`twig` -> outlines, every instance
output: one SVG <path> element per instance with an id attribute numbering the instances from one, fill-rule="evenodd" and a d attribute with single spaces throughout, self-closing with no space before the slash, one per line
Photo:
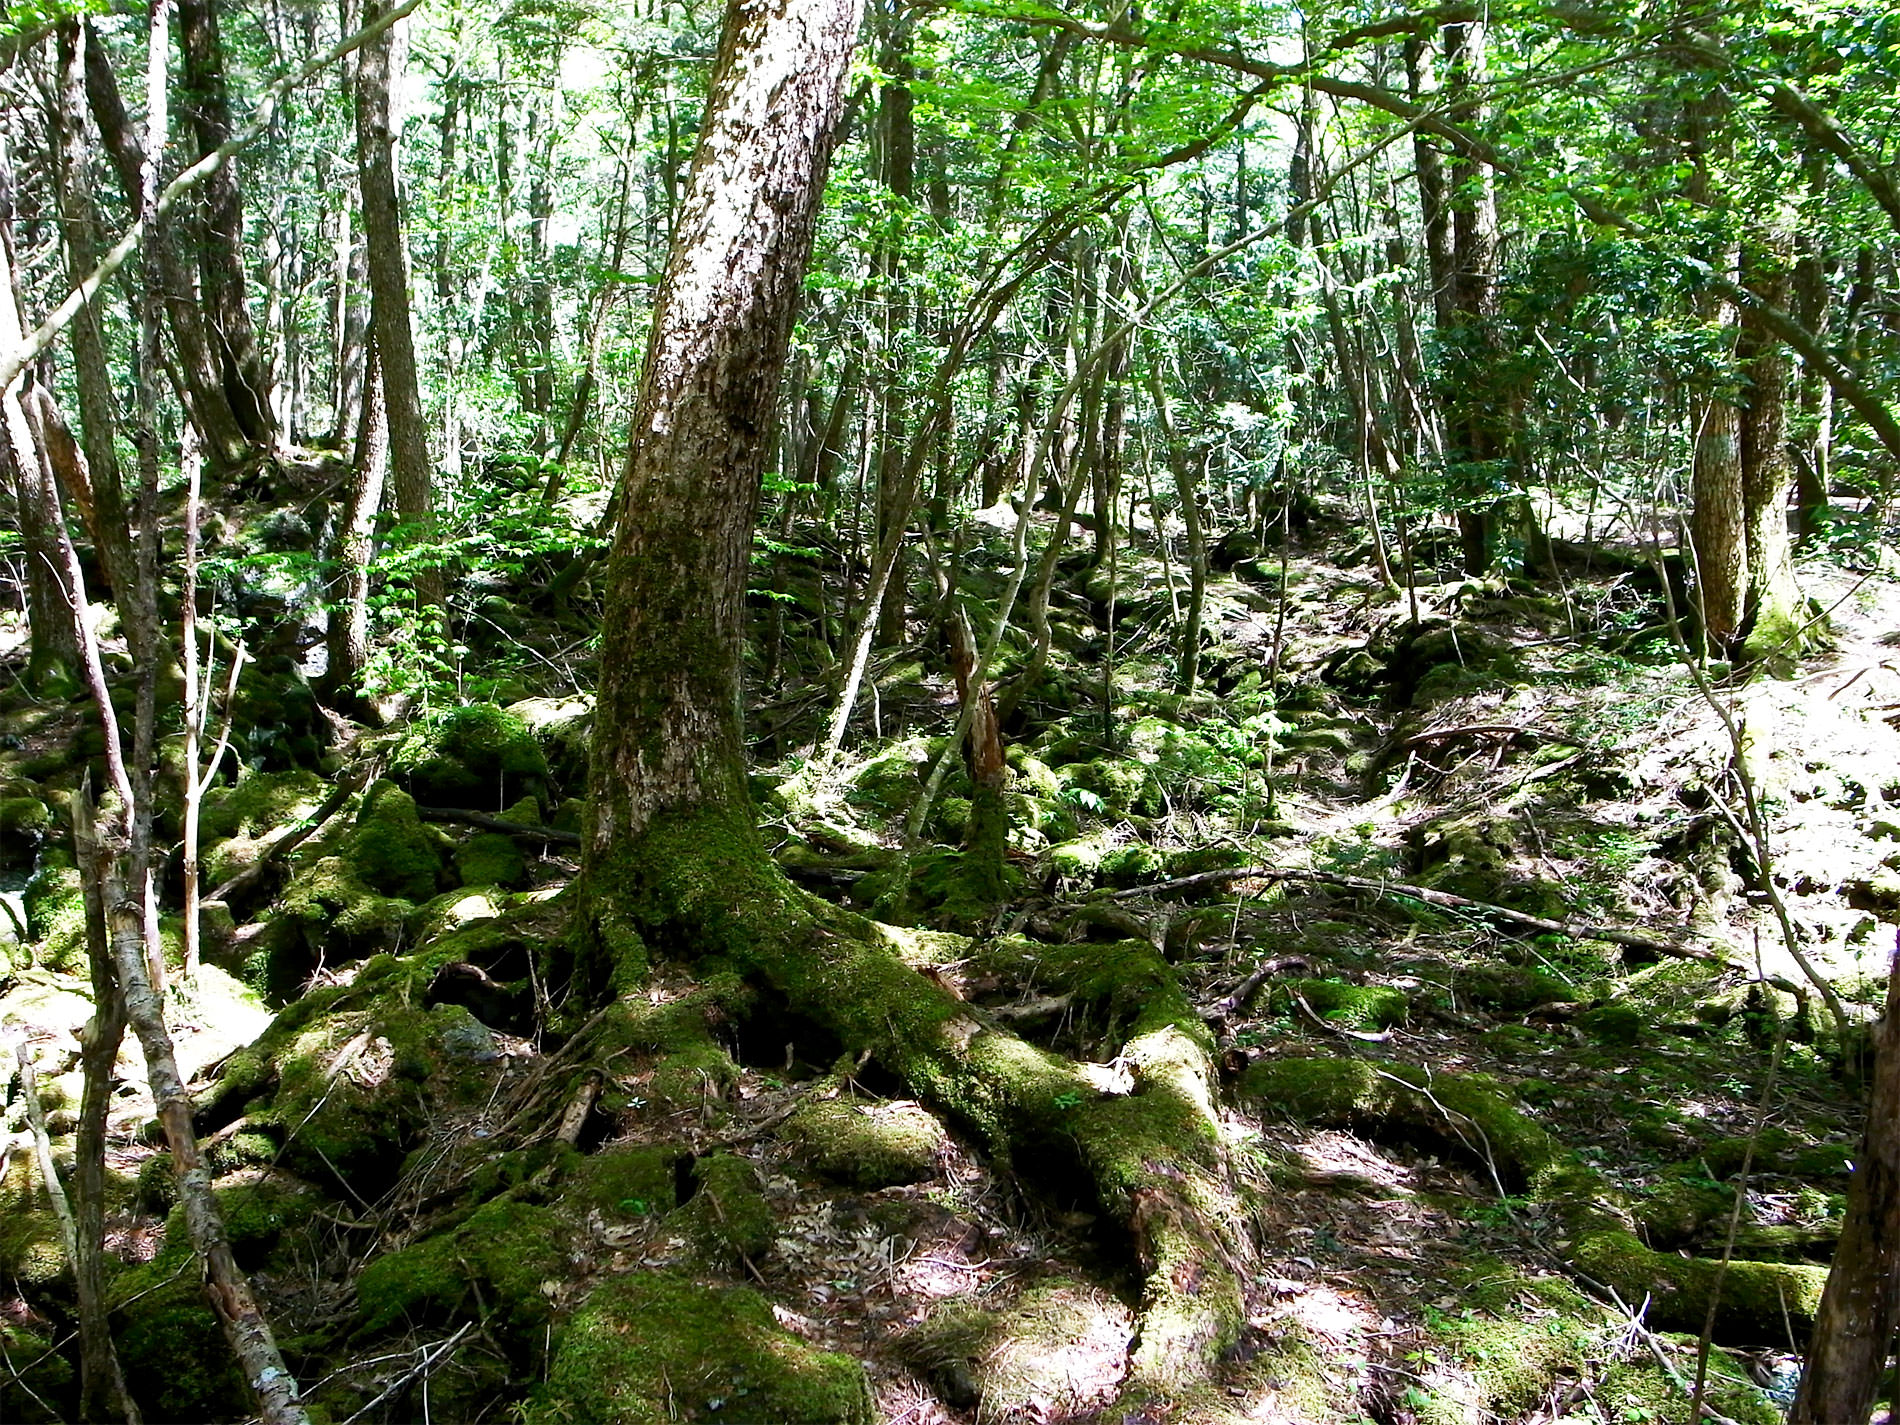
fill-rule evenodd
<path id="1" fill-rule="evenodd" d="M 405 1389 L 419 1377 L 425 1377 L 445 1354 L 453 1350 L 474 1327 L 474 1322 L 466 1322 L 450 1337 L 432 1348 L 424 1347 L 418 1353 L 421 1358 L 414 1367 L 389 1385 L 385 1390 L 345 1420 L 343 1425 L 353 1425 L 385 1401 Z"/>

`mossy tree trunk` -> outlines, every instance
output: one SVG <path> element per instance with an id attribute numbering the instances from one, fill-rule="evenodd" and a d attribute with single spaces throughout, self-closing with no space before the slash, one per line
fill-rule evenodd
<path id="1" fill-rule="evenodd" d="M 1886 1011 L 1879 1028 L 1867 1123 L 1850 1187 L 1841 1237 L 1817 1314 L 1803 1378 L 1789 1416 L 1790 1425 L 1868 1419 L 1884 1373 L 1889 1347 L 1900 1319 L 1900 942 L 1898 938 L 1890 963 Z"/>
<path id="2" fill-rule="evenodd" d="M 618 495 L 619 521 L 610 557 L 591 777 L 585 880 L 596 925 L 619 920 L 618 902 L 636 883 L 640 847 L 657 822 L 702 811 L 726 815 L 752 839 L 740 734 L 744 597 L 761 486 L 793 318 L 808 259 L 859 12 L 859 0 L 734 0 L 728 9 L 709 104 L 652 329 L 629 452 Z"/>
<path id="3" fill-rule="evenodd" d="M 731 0 L 687 197 L 656 309 L 610 559 L 583 865 L 576 981 L 593 994 L 638 980 L 650 951 L 688 959 L 712 958 L 775 989 L 788 1006 L 854 1052 L 868 1051 L 919 1097 L 944 1109 L 1002 1158 L 1080 1175 L 1133 1244 L 1145 1273 L 1141 1340 L 1130 1361 L 1129 1392 L 1151 1396 L 1212 1362 L 1241 1330 L 1246 1249 L 1213 1107 L 1212 1040 L 1164 967 L 1119 1058 L 1131 1068 L 1133 1092 L 1107 1095 L 1078 1067 L 1001 1029 L 912 967 L 925 954 L 918 938 L 864 921 L 794 889 L 763 852 L 745 784 L 740 715 L 744 592 L 776 398 L 858 17 L 856 0 Z"/>

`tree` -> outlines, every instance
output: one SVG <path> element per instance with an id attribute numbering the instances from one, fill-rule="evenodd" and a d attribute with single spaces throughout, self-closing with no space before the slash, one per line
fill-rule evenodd
<path id="1" fill-rule="evenodd" d="M 354 69 L 359 172 L 371 294 L 371 323 L 376 349 L 388 447 L 389 478 L 398 516 L 408 528 L 411 542 L 426 542 L 433 534 L 433 497 L 426 422 L 422 406 L 409 297 L 409 269 L 395 167 L 391 93 L 394 42 L 391 30 L 385 30 L 363 46 Z M 443 598 L 439 572 L 427 571 L 416 579 L 417 592 L 425 606 L 438 606 Z M 371 24 L 390 6 L 373 0 L 364 7 L 364 24 Z"/>
<path id="2" fill-rule="evenodd" d="M 1213 1041 L 1184 999 L 1160 995 L 1122 1050 L 1135 1086 L 1127 1095 L 1105 1095 L 1080 1067 L 973 1015 L 966 1004 L 902 960 L 903 936 L 795 890 L 764 852 L 746 789 L 740 713 L 744 589 L 776 397 L 857 18 L 856 0 L 733 0 L 650 340 L 610 560 L 582 871 L 582 912 L 571 975 L 587 997 L 639 983 L 650 954 L 721 962 L 768 985 L 796 1013 L 977 1130 L 994 1156 L 1039 1163 L 1083 1182 L 1132 1239 L 1145 1272 L 1140 1338 L 1124 1390 L 1145 1401 L 1231 1346 L 1244 1320 L 1242 1280 L 1249 1252 L 1214 1114 Z M 1058 417 L 1082 380 L 1079 372 L 1058 401 Z"/>

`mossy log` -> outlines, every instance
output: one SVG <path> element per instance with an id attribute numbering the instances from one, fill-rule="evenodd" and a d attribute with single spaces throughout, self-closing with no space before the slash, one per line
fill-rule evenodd
<path id="1" fill-rule="evenodd" d="M 607 992 L 646 964 L 647 951 L 734 967 L 854 1053 L 868 1051 L 925 1102 L 974 1132 L 1000 1161 L 1041 1176 L 1081 1175 L 1106 1216 L 1127 1233 L 1144 1272 L 1136 1346 L 1130 1360 L 1130 1397 L 1167 1390 L 1187 1371 L 1209 1366 L 1236 1340 L 1244 1321 L 1242 1282 L 1250 1255 L 1215 1119 L 1211 1040 L 1160 958 L 1148 952 L 1140 967 L 1145 976 L 1162 975 L 1119 1047 L 1132 1079 L 1128 1093 L 1107 1094 L 1081 1065 L 1034 1047 L 918 971 L 968 948 L 954 937 L 899 930 L 862 919 L 797 889 L 773 866 L 743 814 L 704 809 L 656 820 L 639 840 L 599 867 L 592 881 L 591 934 L 581 938 L 576 974 L 597 992 Z"/>

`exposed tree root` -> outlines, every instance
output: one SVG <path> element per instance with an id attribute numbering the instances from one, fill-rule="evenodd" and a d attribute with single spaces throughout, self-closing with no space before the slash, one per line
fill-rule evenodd
<path id="1" fill-rule="evenodd" d="M 783 996 L 790 1010 L 828 1031 L 851 1056 L 867 1050 L 919 1098 L 951 1114 L 1023 1176 L 1055 1186 L 1077 1173 L 1104 1214 L 1128 1233 L 1145 1278 L 1127 1388 L 1130 1399 L 1178 1387 L 1184 1373 L 1207 1368 L 1236 1340 L 1244 1322 L 1243 1273 L 1250 1254 L 1215 1111 L 1211 1039 L 1169 974 L 1133 1021 L 1118 1054 L 1130 1091 L 1110 1094 L 1079 1064 L 1033 1046 L 919 970 L 963 955 L 969 944 L 955 937 L 870 923 L 795 888 L 771 864 L 743 818 L 706 812 L 657 824 L 592 885 L 591 938 L 576 969 L 599 988 L 641 963 L 645 947 L 712 967 L 722 962 Z"/>

